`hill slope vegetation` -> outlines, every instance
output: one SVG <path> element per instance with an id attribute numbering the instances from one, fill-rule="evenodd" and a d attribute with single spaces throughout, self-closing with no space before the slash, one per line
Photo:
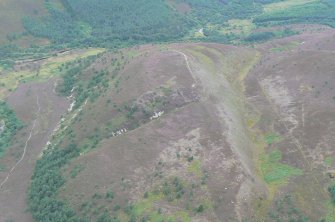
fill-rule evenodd
<path id="1" fill-rule="evenodd" d="M 14 1 L 5 0 L 0 2 L 0 26 L 13 25 L 7 30 L 0 30 L 0 107 L 0 221 L 52 222 L 160 222 L 220 221 L 335 222 L 335 138 L 335 93 L 334 72 L 335 0 L 76 0 Z"/>

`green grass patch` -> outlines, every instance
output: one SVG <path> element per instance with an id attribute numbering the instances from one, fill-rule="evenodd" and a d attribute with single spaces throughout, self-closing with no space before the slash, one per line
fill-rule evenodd
<path id="1" fill-rule="evenodd" d="M 165 198 L 164 194 L 160 192 L 159 193 L 153 192 L 149 192 L 151 193 L 146 193 L 145 198 L 142 200 L 136 203 L 132 209 L 132 211 L 130 214 L 134 215 L 137 218 L 141 218 L 145 216 L 145 217 L 149 219 L 149 221 L 157 222 L 164 221 L 174 222 L 181 221 L 190 222 L 191 220 L 187 211 L 179 211 L 173 214 L 169 214 L 167 215 L 162 213 L 159 209 L 155 209 L 154 204 L 155 202 L 159 202 Z"/>
<path id="2" fill-rule="evenodd" d="M 265 140 L 266 144 L 271 145 L 274 143 L 276 143 L 282 140 L 282 139 L 279 135 L 271 133 L 269 135 L 268 133 L 265 137 Z"/>
<path id="3" fill-rule="evenodd" d="M 265 5 L 264 8 L 264 12 L 268 13 L 271 12 L 282 10 L 285 10 L 295 6 L 304 5 L 304 4 L 319 1 L 317 0 L 287 0 L 279 2 L 278 2 Z"/>
<path id="4" fill-rule="evenodd" d="M 295 168 L 285 164 L 279 163 L 282 159 L 282 154 L 279 150 L 275 150 L 270 153 L 265 155 L 261 157 L 261 169 L 263 177 L 265 182 L 269 184 L 274 183 L 285 183 L 292 176 L 302 175 L 303 173 L 302 169 Z"/>
<path id="5" fill-rule="evenodd" d="M 325 158 L 324 163 L 328 166 L 332 166 L 334 163 L 334 157 L 330 156 L 329 156 Z"/>
<path id="6" fill-rule="evenodd" d="M 205 211 L 209 209 L 213 209 L 214 207 L 212 201 L 209 199 L 203 199 L 203 202 L 202 200 L 199 206 L 201 205 L 203 209 L 202 211 Z M 198 209 L 199 211 L 199 208 Z"/>
<path id="7" fill-rule="evenodd" d="M 95 148 L 96 148 L 97 145 L 100 139 L 98 137 L 94 136 L 89 136 L 91 137 L 88 137 L 82 140 L 79 146 L 79 148 L 82 153 L 86 153 Z"/>
<path id="8" fill-rule="evenodd" d="M 81 165 L 76 165 L 71 169 L 70 173 L 70 177 L 73 178 L 75 178 L 78 174 L 79 173 L 85 168 Z"/>
<path id="9" fill-rule="evenodd" d="M 174 220 L 176 221 L 191 222 L 191 219 L 188 213 L 184 211 L 177 211 L 179 212 L 175 213 L 173 217 L 177 218 Z"/>
<path id="10" fill-rule="evenodd" d="M 278 52 L 287 51 L 291 50 L 299 46 L 300 44 L 299 42 L 293 41 L 291 42 L 290 42 L 284 45 L 276 47 L 270 49 L 270 51 L 274 52 Z"/>
<path id="11" fill-rule="evenodd" d="M 122 126 L 123 126 L 123 124 L 127 122 L 127 116 L 125 114 L 121 114 L 117 116 L 116 117 L 109 121 L 107 125 L 109 129 L 110 130 L 114 131 L 118 129 Z"/>
<path id="12" fill-rule="evenodd" d="M 161 193 L 155 194 L 157 193 L 148 193 L 147 198 L 144 199 L 140 201 L 134 205 L 134 212 L 136 216 L 139 216 L 144 214 L 145 213 L 154 213 L 150 211 L 154 210 L 153 209 L 153 206 L 154 202 L 162 200 L 164 197 L 165 196 Z"/>
<path id="13" fill-rule="evenodd" d="M 195 160 L 189 165 L 188 170 L 188 171 L 192 173 L 198 177 L 202 177 L 203 173 L 202 174 L 201 164 L 200 160 Z"/>
<path id="14" fill-rule="evenodd" d="M 192 54 L 199 59 L 204 66 L 212 73 L 216 73 L 216 67 L 212 59 L 203 52 L 208 49 L 204 48 L 206 47 L 196 45 L 198 46 L 196 46 L 192 47 L 192 50 L 190 50 L 191 55 Z"/>
<path id="15" fill-rule="evenodd" d="M 179 221 L 191 222 L 190 214 L 191 212 L 187 210 L 182 210 L 175 212 L 167 213 L 163 213 L 160 209 L 155 206 L 155 204 L 164 201 L 168 201 L 171 206 L 174 206 L 179 203 L 179 199 L 184 195 L 184 186 L 182 181 L 176 177 L 165 181 L 161 186 L 157 187 L 154 191 L 145 193 L 142 199 L 137 202 L 133 205 L 124 210 L 127 215 L 123 221 L 129 221 L 129 218 L 136 218 L 138 219 L 145 218 L 149 221 L 159 222 L 162 221 L 176 222 Z"/>
<path id="16" fill-rule="evenodd" d="M 325 222 L 334 222 L 335 220 L 335 209 L 334 202 L 333 204 L 330 200 L 326 205 L 327 205 L 327 213 L 326 217 Z"/>
<path id="17" fill-rule="evenodd" d="M 263 14 L 255 17 L 254 22 L 258 25 L 264 26 L 283 25 L 291 24 L 296 23 L 316 23 L 329 25 L 334 27 L 335 23 L 335 15 L 334 13 L 335 5 L 333 0 L 313 1 L 301 0 L 300 3 L 302 4 L 291 4 L 284 7 L 274 7 L 274 10 L 270 9 L 266 10 Z M 290 0 L 285 2 L 295 2 Z M 297 0 L 294 1 L 298 2 Z"/>

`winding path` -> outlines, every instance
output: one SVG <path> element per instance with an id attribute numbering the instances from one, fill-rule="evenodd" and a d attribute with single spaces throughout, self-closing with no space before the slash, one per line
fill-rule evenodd
<path id="1" fill-rule="evenodd" d="M 1 182 L 0 186 L 0 190 L 2 189 L 5 184 L 8 180 L 9 178 L 13 173 L 17 167 L 23 160 L 26 154 L 27 147 L 30 140 L 38 118 L 41 108 L 39 102 L 39 98 L 37 94 L 36 99 L 36 101 L 38 109 L 37 109 L 36 113 L 36 117 L 34 121 L 33 120 L 33 125 L 31 129 L 28 137 L 25 143 L 24 149 L 22 154 L 21 157 L 11 169 L 8 173 L 5 179 Z"/>
<path id="2" fill-rule="evenodd" d="M 184 53 L 180 51 L 176 50 L 171 50 L 171 51 L 181 54 L 183 56 L 184 56 L 187 67 L 187 68 L 193 77 L 195 77 L 195 76 L 190 66 L 188 56 Z"/>

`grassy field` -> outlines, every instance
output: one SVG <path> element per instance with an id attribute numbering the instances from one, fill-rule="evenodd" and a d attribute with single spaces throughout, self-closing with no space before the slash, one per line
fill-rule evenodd
<path id="1" fill-rule="evenodd" d="M 301 23 L 323 24 L 328 25 L 334 27 L 335 23 L 334 13 L 333 12 L 335 6 L 333 0 L 318 1 L 314 1 L 288 1 L 277 3 L 273 5 L 266 7 L 264 13 L 256 16 L 253 21 L 259 26 L 267 26 L 269 27 L 277 25 L 283 25 Z"/>
<path id="2" fill-rule="evenodd" d="M 220 31 L 223 34 L 234 34 L 239 35 L 242 37 L 244 37 L 250 34 L 256 27 L 252 20 L 247 19 L 241 20 L 243 19 L 233 19 L 228 21 L 227 21 L 224 26 Z"/>
<path id="3" fill-rule="evenodd" d="M 270 49 L 270 51 L 274 52 L 278 52 L 287 51 L 291 50 L 299 46 L 302 43 L 300 43 L 296 41 L 291 41 L 293 42 L 290 42 L 284 45 L 276 47 Z"/>
<path id="4" fill-rule="evenodd" d="M 302 5 L 307 3 L 316 2 L 320 0 L 286 0 L 284 1 L 279 2 L 275 3 L 267 4 L 264 6 L 264 12 L 268 13 L 271 12 L 277 11 L 284 10 L 288 9 L 292 7 Z"/>
<path id="5" fill-rule="evenodd" d="M 277 150 L 272 151 L 272 152 L 261 157 L 261 168 L 264 179 L 265 182 L 269 184 L 275 183 L 276 184 L 280 184 L 287 183 L 287 180 L 292 176 L 298 175 L 302 175 L 303 171 L 301 170 L 282 163 L 280 162 L 282 159 L 282 153 L 278 150 Z"/>
<path id="6" fill-rule="evenodd" d="M 59 68 L 64 64 L 75 60 L 98 54 L 105 51 L 104 49 L 91 49 L 87 50 L 79 51 L 69 54 L 62 55 L 49 58 L 41 62 L 38 67 L 32 70 L 30 69 L 14 71 L 13 70 L 7 71 L 2 75 L 0 77 L 0 85 L 2 86 L 0 90 L 0 98 L 4 98 L 8 93 L 16 89 L 19 84 L 22 83 L 32 81 L 41 81 L 60 74 L 61 72 Z"/>

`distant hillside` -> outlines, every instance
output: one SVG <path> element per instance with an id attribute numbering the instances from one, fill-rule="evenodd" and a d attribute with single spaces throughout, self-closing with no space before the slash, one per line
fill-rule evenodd
<path id="1" fill-rule="evenodd" d="M 115 41 L 124 42 L 122 41 L 137 42 L 162 41 L 182 37 L 186 32 L 189 26 L 181 15 L 171 9 L 165 2 L 153 0 L 125 1 L 120 0 L 114 1 L 105 0 L 97 1 L 85 0 L 81 1 L 75 0 L 63 0 L 63 8 L 56 7 L 51 1 L 47 5 L 50 15 L 39 19 L 29 17 L 24 19 L 24 24 L 26 28 L 31 34 L 41 37 L 46 37 L 58 43 L 70 43 L 77 44 L 79 40 L 83 44 L 102 44 L 108 42 Z"/>
<path id="2" fill-rule="evenodd" d="M 226 1 L 214 0 L 210 1 L 202 0 L 130 0 L 126 1 L 116 0 L 112 1 L 106 0 L 47 0 L 41 1 L 25 0 L 24 2 L 4 0 L 0 10 L 4 27 L 0 29 L 0 42 L 11 44 L 4 47 L 0 45 L 0 64 L 7 63 L 18 58 L 36 56 L 36 52 L 51 52 L 64 48 L 102 47 L 109 48 L 120 48 L 132 45 L 146 43 L 180 41 L 199 41 L 240 44 L 266 41 L 273 38 L 277 38 L 297 34 L 288 28 L 279 30 L 273 29 L 264 33 L 260 30 L 292 24 L 305 23 L 312 23 L 323 24 L 331 26 L 335 26 L 335 0 L 287 0 L 283 1 L 275 0 L 234 0 Z M 25 50 L 16 46 L 25 46 Z"/>
<path id="3" fill-rule="evenodd" d="M 243 0 L 222 1 L 216 0 L 212 1 L 194 0 L 171 0 L 167 1 L 143 0 L 116 1 L 102 0 L 98 1 L 86 0 L 81 1 L 75 0 L 62 0 L 63 7 L 59 7 L 49 0 L 46 5 L 51 15 L 38 18 L 25 17 L 24 21 L 24 25 L 31 34 L 40 37 L 48 38 L 59 44 L 69 43 L 73 45 L 114 45 L 122 43 L 136 43 L 162 41 L 179 40 L 183 38 L 193 38 L 194 31 L 202 27 L 212 27 L 217 29 L 222 29 L 224 23 L 232 19 L 251 19 L 252 16 L 262 13 L 263 7 L 263 1 Z M 222 33 L 218 30 L 213 33 L 209 29 L 207 35 L 216 35 L 216 41 L 220 40 L 224 41 L 229 39 L 228 33 Z"/>
<path id="4" fill-rule="evenodd" d="M 46 38 L 58 44 L 65 44 L 69 46 L 106 46 L 127 45 L 136 43 L 179 40 L 185 39 L 221 42 L 230 42 L 235 39 L 245 39 L 255 28 L 298 23 L 319 23 L 334 26 L 335 16 L 333 12 L 335 8 L 335 0 L 288 0 L 284 1 L 274 0 L 237 0 L 225 1 L 215 0 L 211 1 L 199 0 L 164 0 L 160 1 L 150 0 L 132 0 L 126 1 L 116 0 L 112 1 L 106 0 L 36 0 L 13 1 L 5 0 L 1 3 L 0 14 L 1 21 L 0 28 L 0 43 L 7 39 L 11 41 L 19 39 L 28 33 L 36 37 Z"/>
<path id="5" fill-rule="evenodd" d="M 14 38 L 18 36 L 24 32 L 24 28 L 22 22 L 22 16 L 38 16 L 45 15 L 47 11 L 44 6 L 44 0 L 1 0 L 0 3 L 0 43 L 4 43 L 9 38 Z"/>

